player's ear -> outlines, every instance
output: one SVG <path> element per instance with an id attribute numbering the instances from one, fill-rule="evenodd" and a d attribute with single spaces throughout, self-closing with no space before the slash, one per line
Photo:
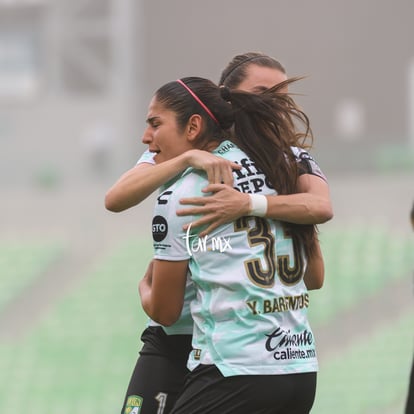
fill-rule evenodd
<path id="1" fill-rule="evenodd" d="M 202 118 L 201 116 L 197 114 L 193 114 L 189 119 L 188 123 L 187 124 L 187 137 L 189 141 L 195 141 L 202 131 Z"/>

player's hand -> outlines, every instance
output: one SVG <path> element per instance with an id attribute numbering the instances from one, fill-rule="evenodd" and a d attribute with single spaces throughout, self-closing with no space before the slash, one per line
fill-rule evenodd
<path id="1" fill-rule="evenodd" d="M 211 232 L 221 225 L 234 221 L 238 218 L 248 214 L 250 206 L 250 200 L 248 194 L 242 193 L 236 190 L 231 186 L 223 184 L 211 184 L 202 190 L 205 193 L 212 193 L 212 195 L 201 197 L 194 197 L 181 199 L 179 203 L 193 206 L 176 211 L 178 216 L 193 215 L 202 215 L 202 217 L 191 223 L 192 227 L 207 225 L 209 226 L 199 234 L 201 238 Z M 186 231 L 190 223 L 183 227 Z"/>
<path id="2" fill-rule="evenodd" d="M 185 154 L 188 158 L 188 162 L 193 168 L 205 170 L 210 184 L 216 184 L 223 183 L 232 186 L 233 184 L 233 177 L 232 170 L 234 169 L 239 170 L 242 166 L 206 151 L 200 150 L 190 150 Z"/>

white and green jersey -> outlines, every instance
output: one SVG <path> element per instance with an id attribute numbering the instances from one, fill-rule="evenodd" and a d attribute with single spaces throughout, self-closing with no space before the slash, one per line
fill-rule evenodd
<path id="1" fill-rule="evenodd" d="M 167 335 L 191 335 L 193 332 L 193 321 L 191 315 L 190 308 L 190 304 L 192 300 L 195 296 L 195 291 L 193 287 L 193 283 L 190 278 L 188 278 L 186 287 L 184 304 L 182 310 L 180 319 L 176 323 L 171 326 L 167 327 L 163 326 L 149 318 L 148 321 L 147 326 L 161 326 Z M 147 163 L 155 165 L 154 156 L 155 154 L 147 150 L 141 155 L 141 156 L 136 165 L 143 163 Z M 163 225 L 153 221 L 152 228 L 153 226 L 153 234 L 155 229 Z M 165 190 L 166 186 L 163 186 L 160 192 L 160 195 Z"/>
<path id="2" fill-rule="evenodd" d="M 141 156 L 137 162 L 136 165 L 143 164 L 141 163 L 146 163 L 150 164 L 155 165 L 155 163 L 154 159 L 155 153 L 151 152 L 148 150 L 146 150 Z"/>
<path id="3" fill-rule="evenodd" d="M 177 217 L 176 210 L 181 207 L 178 200 L 185 197 L 206 195 L 201 191 L 208 183 L 205 174 L 199 170 L 187 169 L 181 177 L 158 196 L 153 221 L 153 238 L 156 258 L 162 260 L 189 260 L 189 267 L 196 294 L 191 302 L 191 314 L 194 322 L 193 347 L 188 366 L 192 370 L 199 364 L 215 364 L 224 376 L 267 374 L 271 375 L 317 371 L 317 362 L 314 338 L 307 319 L 309 296 L 303 280 L 304 272 L 307 264 L 300 247 L 294 244 L 280 221 L 256 217 L 244 217 L 220 228 L 203 238 L 199 238 L 196 229 L 190 227 L 187 232 L 183 231 L 183 225 L 194 220 L 191 216 Z M 268 195 L 277 194 L 264 175 L 242 151 L 229 141 L 225 141 L 213 152 L 241 165 L 243 169 L 234 172 L 234 187 L 242 192 Z"/>
<path id="4" fill-rule="evenodd" d="M 296 147 L 291 147 L 293 153 L 296 159 L 298 165 L 299 171 L 299 175 L 306 174 L 314 175 L 319 177 L 326 181 L 328 180 L 318 164 L 315 160 L 311 155 L 311 154 L 302 148 Z M 147 150 L 141 155 L 141 156 L 135 165 L 138 165 L 142 163 L 146 163 L 150 164 L 155 165 L 154 156 L 155 154 Z"/>

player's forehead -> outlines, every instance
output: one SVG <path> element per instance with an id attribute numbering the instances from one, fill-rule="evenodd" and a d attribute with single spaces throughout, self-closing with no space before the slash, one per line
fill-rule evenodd
<path id="1" fill-rule="evenodd" d="M 161 102 L 158 100 L 156 96 L 154 96 L 151 100 L 148 106 L 147 115 L 147 122 L 150 120 L 156 119 L 160 119 L 175 120 L 176 117 L 174 112 L 169 109 L 167 109 L 165 105 Z"/>
<path id="2" fill-rule="evenodd" d="M 287 79 L 287 75 L 278 69 L 264 66 L 257 65 L 252 62 L 246 69 L 246 75 L 245 79 L 241 82 L 238 88 L 250 92 L 256 92 L 264 89 L 269 88 Z"/>

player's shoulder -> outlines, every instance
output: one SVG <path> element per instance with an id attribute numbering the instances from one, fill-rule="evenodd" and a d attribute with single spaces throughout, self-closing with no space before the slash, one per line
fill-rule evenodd
<path id="1" fill-rule="evenodd" d="M 177 187 L 182 188 L 187 188 L 187 192 L 191 191 L 192 187 L 188 188 L 188 186 L 203 185 L 207 185 L 208 181 L 207 174 L 204 170 L 198 169 L 192 167 L 188 167 L 179 177 L 175 183 Z"/>
<path id="2" fill-rule="evenodd" d="M 301 159 L 307 159 L 314 160 L 314 159 L 307 149 L 305 149 L 300 147 L 292 146 L 291 149 L 296 158 Z"/>
<path id="3" fill-rule="evenodd" d="M 220 156 L 226 159 L 233 160 L 234 160 L 245 154 L 235 143 L 229 140 L 225 140 L 219 144 L 220 145 L 211 152 L 214 154 Z"/>
<path id="4" fill-rule="evenodd" d="M 292 151 L 296 158 L 299 168 L 299 173 L 300 175 L 304 174 L 308 174 L 312 175 L 317 176 L 327 182 L 327 178 L 319 165 L 314 158 L 306 149 L 298 147 L 291 147 Z"/>
<path id="5" fill-rule="evenodd" d="M 206 173 L 202 170 L 195 169 L 190 167 L 183 172 L 165 185 L 162 189 L 159 196 L 178 199 L 182 197 L 198 196 L 202 194 L 201 189 L 208 185 L 208 181 Z"/>

